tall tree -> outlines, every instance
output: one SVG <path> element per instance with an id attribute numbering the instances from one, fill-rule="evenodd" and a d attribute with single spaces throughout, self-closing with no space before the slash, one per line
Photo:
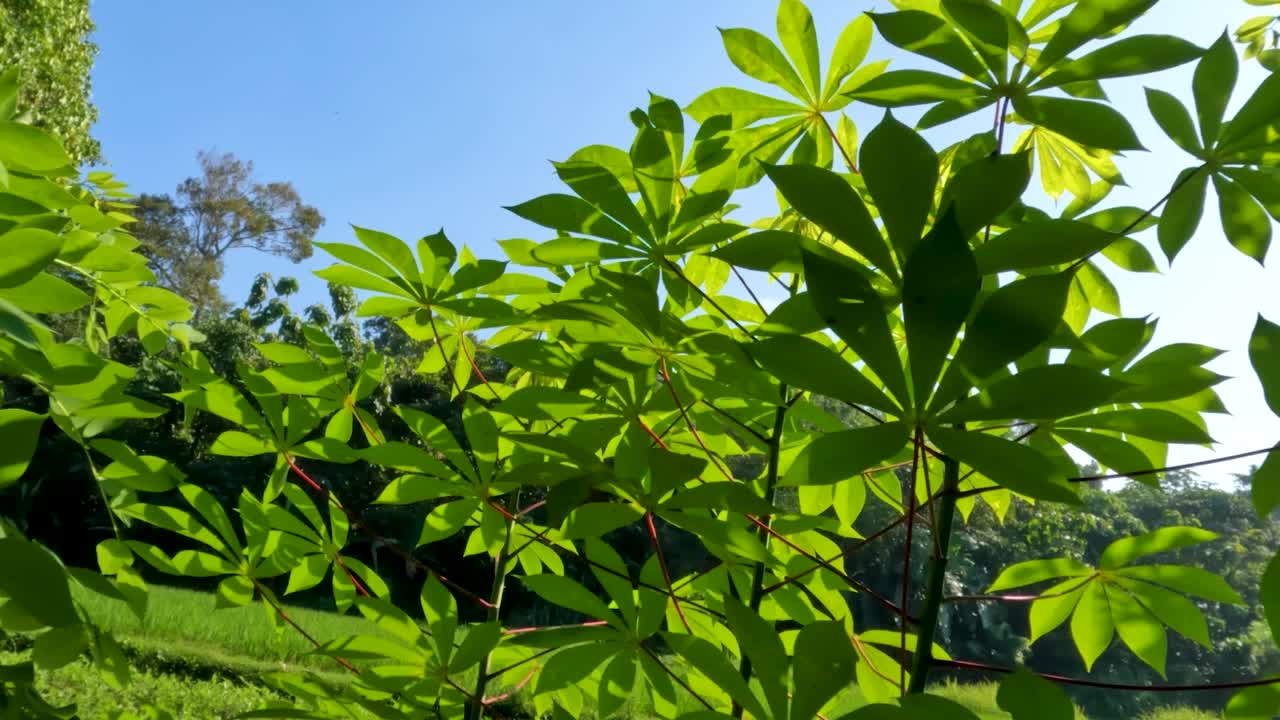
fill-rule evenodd
<path id="1" fill-rule="evenodd" d="M 16 107 L 32 124 L 45 129 L 60 139 L 69 155 L 77 162 L 91 164 L 102 160 L 100 143 L 89 134 L 99 114 L 90 100 L 90 72 L 99 48 L 88 39 L 95 27 L 89 16 L 89 0 L 0 0 L 0 69 L 20 68 L 17 79 L 20 89 Z"/>
<path id="2" fill-rule="evenodd" d="M 251 248 L 300 261 L 312 255 L 312 239 L 324 220 L 316 208 L 304 203 L 291 182 L 257 182 L 253 177 L 253 164 L 229 154 L 198 153 L 201 175 L 180 182 L 173 196 L 144 194 L 137 199 L 135 233 L 153 260 L 153 265 L 162 283 L 193 301 L 197 316 L 228 307 L 216 285 L 223 274 L 225 254 L 232 249 Z"/>

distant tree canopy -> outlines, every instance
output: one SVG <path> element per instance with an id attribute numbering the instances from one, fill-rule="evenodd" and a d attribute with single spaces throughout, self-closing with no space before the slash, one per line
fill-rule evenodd
<path id="1" fill-rule="evenodd" d="M 313 236 L 325 220 L 315 207 L 305 204 L 290 182 L 257 182 L 253 177 L 253 164 L 229 153 L 219 154 L 201 151 L 198 155 L 202 175 L 183 180 L 172 195 L 141 194 L 133 213 L 137 220 L 134 231 L 153 261 L 153 266 L 161 283 L 191 300 L 198 316 L 213 310 L 222 311 L 228 307 L 216 286 L 224 271 L 225 253 L 236 248 L 251 248 L 299 261 L 311 256 Z"/>
<path id="2" fill-rule="evenodd" d="M 17 111 L 27 116 L 32 124 L 45 129 L 60 139 L 74 162 L 91 165 L 102 160 L 100 143 L 89 134 L 99 112 L 90 100 L 90 72 L 99 48 L 87 39 L 96 27 L 89 16 L 89 0 L 0 0 L 0 68 L 21 67 L 18 79 L 20 90 L 17 97 Z"/>

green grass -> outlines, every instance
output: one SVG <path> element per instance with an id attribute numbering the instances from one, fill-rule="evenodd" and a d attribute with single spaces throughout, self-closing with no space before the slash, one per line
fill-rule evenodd
<path id="1" fill-rule="evenodd" d="M 87 592 L 78 597 L 93 619 L 120 639 L 135 662 L 135 681 L 122 693 L 109 687 L 86 661 L 79 661 L 57 671 L 41 674 L 40 685 L 52 703 L 78 703 L 83 720 L 98 720 L 110 717 L 108 710 L 135 709 L 149 702 L 172 711 L 176 720 L 207 718 L 222 720 L 254 708 L 277 695 L 260 683 L 262 674 L 305 667 L 331 683 L 345 683 L 349 677 L 329 658 L 307 655 L 313 647 L 290 627 L 278 633 L 261 605 L 215 611 L 212 594 L 153 585 L 145 621 L 140 621 L 124 604 Z M 286 610 L 297 623 L 321 641 L 349 634 L 382 634 L 376 626 L 357 616 L 290 607 Z M 997 684 L 990 682 L 967 684 L 949 683 L 931 688 L 931 692 L 968 707 L 985 720 L 1008 720 L 996 701 Z M 1138 720 L 1209 720 L 1217 715 L 1190 708 L 1161 708 L 1142 715 Z M 851 687 L 826 708 L 831 717 L 841 716 L 865 704 L 856 687 Z M 638 692 L 626 706 L 625 718 L 641 720 L 655 717 L 650 697 Z M 532 716 L 532 697 L 517 696 L 511 706 Z M 700 710 L 695 700 L 682 695 L 680 711 Z M 581 716 L 585 720 L 597 718 L 592 708 L 584 706 Z M 0 653 L 0 662 L 13 657 L 11 653 Z M 682 673 L 678 659 L 673 659 L 675 672 Z M 1077 709 L 1076 720 L 1085 720 L 1084 714 Z"/>
<path id="2" fill-rule="evenodd" d="M 312 669 L 340 675 L 341 669 L 331 658 L 305 655 L 314 648 L 299 633 L 287 626 L 278 632 L 261 604 L 215 610 L 214 596 L 208 593 L 152 585 L 145 619 L 141 622 L 124 603 L 89 592 L 77 593 L 77 597 L 94 621 L 111 632 L 122 642 L 144 654 L 194 659 L 216 667 L 225 667 L 255 674 L 290 669 L 299 665 Z M 291 607 L 285 610 L 305 631 L 322 641 L 350 634 L 383 634 L 375 625 L 358 616 Z"/>
<path id="3" fill-rule="evenodd" d="M 175 720 L 228 720 L 241 713 L 258 708 L 267 700 L 280 698 L 268 689 L 216 675 L 205 679 L 135 669 L 131 683 L 122 690 L 110 687 L 87 661 L 79 660 L 55 671 L 38 673 L 37 685 L 46 700 L 57 707 L 75 703 L 80 720 L 111 720 L 121 710 L 138 711 L 150 704 L 170 711 Z M 21 658 L 18 653 L 0 652 L 0 663 L 15 662 Z"/>

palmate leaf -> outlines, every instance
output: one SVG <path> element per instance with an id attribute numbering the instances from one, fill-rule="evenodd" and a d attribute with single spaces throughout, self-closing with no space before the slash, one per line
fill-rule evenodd
<path id="1" fill-rule="evenodd" d="M 848 134 L 838 133 L 824 114 L 838 111 L 850 102 L 848 94 L 877 77 L 889 63 L 883 61 L 862 65 L 871 41 L 871 21 L 865 17 L 855 18 L 839 35 L 824 75 L 820 66 L 820 55 L 812 15 L 800 0 L 782 0 L 777 12 L 777 31 L 783 50 L 759 32 L 738 28 L 720 30 L 725 50 L 737 68 L 754 79 L 773 85 L 789 96 L 786 100 L 732 87 L 720 87 L 702 94 L 684 109 L 699 123 L 710 123 L 718 114 L 730 117 L 732 126 L 730 144 L 736 151 L 737 187 L 747 187 L 762 178 L 756 162 L 778 163 L 791 151 L 787 164 L 831 167 L 833 143 L 840 143 L 844 158 L 853 158 L 856 148 L 850 145 Z"/>
<path id="2" fill-rule="evenodd" d="M 991 587 L 991 591 L 1034 585 L 1052 579 L 1066 579 L 1042 592 L 1031 607 L 1032 642 L 1071 618 L 1071 632 L 1087 669 L 1106 651 L 1115 635 L 1144 662 L 1164 676 L 1167 649 L 1166 626 L 1207 647 L 1210 638 L 1201 608 L 1178 593 L 1209 598 L 1220 602 L 1239 603 L 1241 598 L 1217 576 L 1198 568 L 1131 564 L 1149 556 L 1217 539 L 1217 534 L 1194 527 L 1167 527 L 1146 534 L 1118 539 L 1102 551 L 1097 569 L 1068 558 L 1022 562 L 1006 569 Z"/>

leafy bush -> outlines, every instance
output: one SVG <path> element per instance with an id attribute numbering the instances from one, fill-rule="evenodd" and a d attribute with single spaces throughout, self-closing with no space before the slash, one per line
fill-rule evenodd
<path id="1" fill-rule="evenodd" d="M 32 639 L 29 659 L 3 666 L 4 702 L 29 717 L 54 717 L 34 673 L 73 665 L 87 651 L 113 689 L 129 685 L 130 658 L 76 599 L 81 590 L 125 602 L 140 618 L 150 611 L 143 571 L 216 580 L 218 607 L 260 606 L 352 679 L 338 688 L 318 681 L 304 667 L 263 677 L 283 697 L 244 717 L 478 718 L 517 691 L 554 719 L 650 708 L 660 718 L 973 717 L 971 710 L 926 689 L 931 673 L 1003 674 L 994 703 L 1017 720 L 1074 717 L 1062 684 L 1142 691 L 1143 682 L 1046 674 L 950 656 L 936 634 L 944 603 L 1022 602 L 1032 643 L 1060 628 L 1071 633 L 1083 669 L 1126 652 L 1165 677 L 1169 631 L 1212 647 L 1207 617 L 1243 600 L 1213 569 L 1170 563 L 1168 554 L 1215 541 L 1216 533 L 1183 523 L 1136 533 L 1083 556 L 1018 561 L 955 595 L 947 576 L 972 513 L 1031 507 L 1029 528 L 1052 507 L 1083 507 L 1081 488 L 1111 476 L 1161 482 L 1170 444 L 1210 444 L 1204 415 L 1223 410 L 1208 363 L 1221 351 L 1189 342 L 1149 349 L 1155 322 L 1119 315 L 1111 273 L 1155 269 L 1139 233 L 1152 228 L 1170 262 L 1194 235 L 1213 184 L 1227 237 L 1240 252 L 1264 260 L 1275 214 L 1278 80 L 1271 76 L 1225 120 L 1239 59 L 1227 35 L 1206 50 L 1178 37 L 1114 34 L 1139 21 L 1156 0 L 943 0 L 853 19 L 822 70 L 811 16 L 799 0 L 782 0 L 775 43 L 744 28 L 721 32 L 731 60 L 775 94 L 714 88 L 683 109 L 660 95 L 630 114 L 637 130 L 630 149 L 590 145 L 554 167 L 568 189 L 510 207 L 550 237 L 501 243 L 508 260 L 479 259 L 438 232 L 411 244 L 373 229 L 355 228 L 356 244 L 316 243 L 338 261 L 317 275 L 363 295 L 357 315 L 378 318 L 426 347 L 416 371 L 446 377 L 454 422 L 401 404 L 379 419 L 365 404 L 386 381 L 386 358 L 307 324 L 255 347 L 266 362 L 220 373 L 201 350 L 188 302 L 160 288 L 128 231 L 121 184 L 98 173 L 79 184 L 58 144 L 28 125 L 0 121 L 0 161 L 11 214 L 0 222 L 0 368 L 41 404 L 0 409 L 0 483 L 18 481 L 44 433 L 81 452 L 111 528 L 95 549 L 98 570 L 71 567 L 9 523 L 0 537 L 0 629 Z M 1191 111 L 1173 94 L 1150 90 L 1149 107 L 1164 131 L 1195 160 L 1155 208 L 1102 207 L 1119 174 L 1114 158 L 1143 146 L 1126 118 L 1103 102 L 1100 81 L 1196 62 Z M 217 419 L 210 455 L 267 470 L 219 498 L 165 459 L 122 443 L 129 422 L 157 417 L 177 406 L 187 422 Z M 415 543 L 382 536 L 329 478 L 356 463 L 387 473 L 374 503 L 419 509 Z M 328 586 L 338 612 L 356 611 L 380 631 L 319 636 L 293 616 L 279 597 Z M 129 393 L 136 369 L 112 359 L 112 341 L 131 337 L 172 377 L 173 391 L 145 400 Z M 868 543 L 899 527 L 905 532 L 897 587 L 875 587 L 855 577 Z M 1260 317 L 1248 349 L 1272 410 L 1280 412 L 1280 327 Z M 1239 691 L 1226 710 L 1237 719 L 1275 714 L 1280 688 L 1272 678 L 1244 678 L 1192 688 Z M 350 551 L 357 537 L 392 554 L 422 580 L 409 597 Z M 746 224 L 731 218 L 733 192 L 768 179 L 779 195 L 779 214 Z M 937 152 L 918 132 L 990 108 L 994 127 Z M 852 101 L 890 108 L 927 105 L 914 130 L 891 112 L 862 140 L 843 111 Z M 873 32 L 951 72 L 864 63 Z M 1264 447 L 1252 499 L 1263 517 L 1280 505 L 1280 461 Z M 532 593 L 560 610 L 519 627 L 503 602 L 513 592 Z M 1273 637 L 1280 628 L 1280 561 L 1272 560 L 1258 588 Z M 489 577 L 481 587 L 432 563 L 437 548 L 457 548 Z M 1073 198 L 1057 218 L 1025 204 L 1035 163 L 1045 192 Z M 749 289 L 766 274 L 788 297 L 769 309 Z M 674 536 L 697 539 L 702 557 L 672 557 Z M 893 519 L 861 535 L 853 526 L 874 508 Z M 506 372 L 499 378 L 480 363 L 480 336 Z M 1069 446 L 1112 474 L 1081 473 Z M 877 605 L 881 614 L 855 623 L 853 601 Z M 747 300 L 728 293 L 730 278 L 747 289 Z M 1010 125 L 1028 128 L 1007 149 Z"/>

